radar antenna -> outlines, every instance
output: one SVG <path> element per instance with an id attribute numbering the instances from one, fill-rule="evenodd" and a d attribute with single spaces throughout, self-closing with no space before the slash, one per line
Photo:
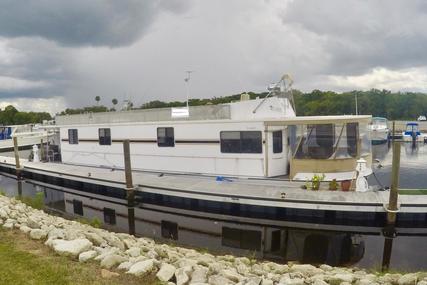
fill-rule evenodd
<path id="1" fill-rule="evenodd" d="M 275 83 L 271 84 L 268 88 L 269 92 L 253 111 L 253 113 L 256 113 L 260 106 L 265 102 L 267 98 L 271 96 L 275 96 L 285 98 L 287 98 L 290 102 L 295 112 L 296 112 L 296 110 L 292 89 L 293 80 L 292 77 L 288 74 L 284 74 L 277 83 Z"/>

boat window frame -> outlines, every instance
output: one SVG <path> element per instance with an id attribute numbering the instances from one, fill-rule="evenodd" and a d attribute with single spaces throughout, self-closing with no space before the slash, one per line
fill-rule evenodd
<path id="1" fill-rule="evenodd" d="M 78 133 L 78 129 L 68 129 L 68 143 L 71 144 L 79 144 Z M 75 133 L 75 134 L 72 133 L 76 132 Z"/>
<path id="2" fill-rule="evenodd" d="M 239 153 L 244 154 L 262 154 L 263 150 L 263 140 L 261 131 L 220 131 L 220 149 L 221 153 L 228 153 L 235 154 Z M 251 134 L 255 134 L 260 137 L 255 138 L 258 139 L 256 147 L 249 148 L 244 145 L 245 140 L 255 139 L 254 138 L 246 137 Z M 222 137 L 226 134 L 230 135 L 233 133 L 238 135 L 238 139 L 234 139 L 230 138 L 226 139 Z M 230 141 L 234 141 L 236 142 L 228 142 L 227 146 L 227 140 Z M 234 143 L 234 147 L 232 144 Z"/>
<path id="3" fill-rule="evenodd" d="M 114 225 L 116 225 L 116 213 L 115 209 L 105 207 L 103 208 L 104 222 L 105 224 Z"/>
<path id="4" fill-rule="evenodd" d="M 174 131 L 174 127 L 158 127 L 157 130 L 157 143 L 158 147 L 175 147 L 175 140 Z M 162 136 L 158 132 L 162 129 L 164 129 L 164 136 L 160 137 Z M 164 142 L 160 142 L 163 140 L 164 140 Z M 168 132 L 169 130 L 169 134 Z M 171 130 L 171 134 L 170 132 Z"/>
<path id="5" fill-rule="evenodd" d="M 112 144 L 111 135 L 111 128 L 98 128 L 98 139 L 99 145 L 110 145 Z M 101 136 L 101 130 L 103 130 L 104 134 L 104 135 Z M 106 131 L 107 129 L 108 131 L 108 135 L 105 134 Z"/>
<path id="6" fill-rule="evenodd" d="M 84 216 L 84 209 L 83 202 L 80 200 L 74 199 L 72 200 L 73 208 L 73 213 L 80 216 Z"/>
<path id="7" fill-rule="evenodd" d="M 278 131 L 273 131 L 272 134 L 273 149 L 273 153 L 277 154 L 278 153 L 282 153 L 283 151 L 283 131 L 281 130 L 276 130 Z M 276 138 L 275 136 L 276 134 Z"/>

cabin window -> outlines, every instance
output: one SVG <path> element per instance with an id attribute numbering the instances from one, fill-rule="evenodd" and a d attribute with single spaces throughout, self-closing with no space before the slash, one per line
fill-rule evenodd
<path id="1" fill-rule="evenodd" d="M 78 130 L 76 129 L 68 129 L 68 140 L 69 144 L 78 144 Z"/>
<path id="2" fill-rule="evenodd" d="M 99 131 L 99 144 L 102 145 L 111 145 L 111 132 L 110 128 L 100 128 Z"/>
<path id="3" fill-rule="evenodd" d="M 82 201 L 77 200 L 73 200 L 73 210 L 74 214 L 76 214 L 82 216 L 83 216 L 83 205 Z"/>
<path id="4" fill-rule="evenodd" d="M 273 232 L 272 230 L 271 241 L 271 250 L 272 252 L 276 252 L 280 250 L 281 246 L 281 230 L 274 230 Z"/>
<path id="5" fill-rule="evenodd" d="M 260 131 L 224 131 L 220 133 L 221 145 L 221 153 L 262 153 L 262 135 Z"/>
<path id="6" fill-rule="evenodd" d="M 163 127 L 161 128 L 157 128 L 157 142 L 159 147 L 173 147 L 175 146 L 174 133 L 174 128 L 170 127 Z"/>
<path id="7" fill-rule="evenodd" d="M 260 250 L 261 246 L 261 232 L 259 231 L 249 230 L 237 229 L 226 227 L 222 227 L 222 245 L 231 247 L 249 250 Z"/>
<path id="8" fill-rule="evenodd" d="M 178 239 L 178 224 L 173 222 L 165 221 L 162 220 L 161 223 L 161 234 L 163 238 L 171 239 L 176 240 Z"/>
<path id="9" fill-rule="evenodd" d="M 104 221 L 106 224 L 115 225 L 116 223 L 116 214 L 114 209 L 106 208 L 103 209 L 104 215 Z"/>
<path id="10" fill-rule="evenodd" d="M 283 149 L 283 135 L 282 131 L 275 131 L 272 133 L 273 137 L 273 153 L 282 153 Z"/>

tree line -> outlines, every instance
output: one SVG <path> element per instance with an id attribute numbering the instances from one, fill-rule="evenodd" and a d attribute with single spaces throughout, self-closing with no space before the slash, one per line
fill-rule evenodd
<path id="1" fill-rule="evenodd" d="M 391 120 L 415 120 L 418 116 L 427 114 L 427 94 L 415 92 L 393 92 L 386 90 L 372 89 L 368 91 L 354 91 L 339 93 L 331 91 L 326 91 L 314 90 L 310 92 L 302 92 L 298 90 L 293 90 L 296 108 L 298 116 L 333 115 L 355 114 L 356 110 L 356 96 L 358 104 L 358 114 L 362 114 L 385 117 Z M 52 118 L 50 114 L 46 112 L 23 112 L 19 111 L 13 106 L 9 105 L 3 110 L 0 109 L 0 123 L 4 125 L 35 123 L 40 123 L 44 120 L 51 120 Z M 117 99 L 112 100 L 112 107 L 108 107 L 100 104 L 101 97 L 96 95 L 95 99 L 96 105 L 79 108 L 68 108 L 58 113 L 59 115 L 87 113 L 88 112 L 100 112 L 115 111 L 118 103 Z M 177 101 L 167 102 L 156 100 L 145 103 L 140 106 L 135 106 L 131 101 L 127 100 L 121 110 L 162 108 L 173 107 L 181 107 L 186 106 L 186 101 Z M 240 100 L 240 94 L 234 94 L 234 95 L 204 99 L 189 99 L 189 105 L 192 106 L 223 104 Z M 255 99 L 256 97 L 263 98 L 267 95 L 267 92 L 258 93 L 252 92 L 248 92 L 251 99 Z"/>

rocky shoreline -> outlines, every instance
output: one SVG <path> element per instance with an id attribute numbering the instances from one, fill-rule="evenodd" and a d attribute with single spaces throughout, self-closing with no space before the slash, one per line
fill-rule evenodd
<path id="1" fill-rule="evenodd" d="M 111 232 L 84 224 L 48 214 L 40 210 L 34 209 L 13 198 L 0 196 L 0 223 L 4 229 L 17 229 L 26 234 L 32 239 L 39 240 L 54 250 L 57 254 L 64 255 L 77 259 L 81 262 L 92 260 L 98 261 L 102 268 L 139 276 L 147 274 L 156 274 L 157 278 L 166 284 L 182 285 L 186 284 L 199 285 L 207 284 L 218 285 L 236 284 L 243 285 L 270 285 L 279 284 L 306 285 L 304 284 L 323 285 L 327 284 L 342 285 L 354 284 L 358 285 L 377 284 L 427 285 L 427 273 L 423 272 L 403 274 L 375 274 L 355 268 L 341 268 L 322 265 L 318 267 L 307 264 L 279 264 L 271 262 L 253 260 L 246 257 L 236 257 L 229 255 L 217 256 L 207 253 L 201 253 L 196 250 L 155 243 L 151 238 L 137 238 L 128 234 Z"/>

